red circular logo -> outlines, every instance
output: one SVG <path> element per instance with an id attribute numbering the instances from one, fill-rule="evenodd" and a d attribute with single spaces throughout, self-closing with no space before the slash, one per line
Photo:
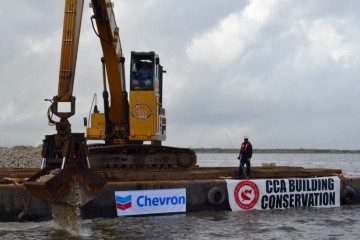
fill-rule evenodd
<path id="1" fill-rule="evenodd" d="M 235 200 L 238 206 L 243 209 L 245 210 L 249 210 L 253 208 L 258 201 L 259 197 L 259 190 L 257 186 L 254 182 L 247 180 L 239 182 L 235 188 L 234 193 Z"/>

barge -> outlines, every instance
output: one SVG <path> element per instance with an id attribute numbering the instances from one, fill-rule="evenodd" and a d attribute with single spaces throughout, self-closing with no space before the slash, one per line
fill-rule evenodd
<path id="1" fill-rule="evenodd" d="M 114 195 L 116 191 L 125 191 L 171 189 L 186 189 L 186 212 L 217 210 L 230 210 L 226 181 L 228 179 L 237 179 L 238 167 L 197 167 L 192 170 L 179 172 L 175 171 L 166 172 L 162 171 L 136 170 L 128 171 L 124 170 L 118 171 L 98 171 L 96 172 L 107 180 L 106 184 L 98 195 L 92 200 L 81 207 L 81 219 L 88 219 L 102 217 L 107 218 L 116 217 L 116 204 Z M 51 203 L 38 198 L 32 195 L 22 184 L 25 180 L 35 174 L 40 169 L 32 168 L 0 168 L 0 221 L 43 221 L 52 219 L 52 208 Z M 281 166 L 266 166 L 256 167 L 252 167 L 252 176 L 250 180 L 263 179 L 311 178 L 336 176 L 340 178 L 340 187 L 341 205 L 360 203 L 360 195 L 356 193 L 360 192 L 360 178 L 347 178 L 342 175 L 342 171 L 337 169 L 309 168 Z"/>

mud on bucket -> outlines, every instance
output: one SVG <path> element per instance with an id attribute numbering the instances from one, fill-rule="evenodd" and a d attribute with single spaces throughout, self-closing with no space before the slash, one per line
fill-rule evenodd
<path id="1" fill-rule="evenodd" d="M 106 183 L 106 181 L 103 177 L 89 169 L 84 168 L 80 169 L 66 168 L 62 170 L 58 169 L 49 170 L 45 168 L 41 171 L 27 180 L 24 184 L 29 191 L 35 196 L 39 198 L 50 202 L 68 204 L 72 206 L 77 206 L 81 207 L 89 201 L 96 197 Z"/>

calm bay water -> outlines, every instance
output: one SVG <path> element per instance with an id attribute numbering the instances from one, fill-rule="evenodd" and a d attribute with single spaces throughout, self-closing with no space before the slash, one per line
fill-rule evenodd
<path id="1" fill-rule="evenodd" d="M 207 211 L 192 213 L 155 216 L 127 217 L 123 218 L 82 220 L 80 235 L 75 236 L 66 231 L 57 229 L 52 221 L 37 223 L 32 222 L 20 223 L 0 223 L 0 239 L 114 239 L 343 239 L 359 239 L 360 233 L 360 205 L 353 205 L 327 209 L 295 209 L 239 212 L 223 211 Z M 263 163 L 274 163 L 278 166 L 297 166 L 313 168 L 329 168 L 342 169 L 345 176 L 360 176 L 360 154 L 253 154 L 252 166 L 259 166 Z M 235 154 L 198 154 L 198 162 L 200 166 L 238 166 L 238 161 Z"/>

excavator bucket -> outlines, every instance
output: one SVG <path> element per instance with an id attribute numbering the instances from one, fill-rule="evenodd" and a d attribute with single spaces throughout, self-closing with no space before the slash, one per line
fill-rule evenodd
<path id="1" fill-rule="evenodd" d="M 42 154 L 44 168 L 39 172 L 24 182 L 25 187 L 35 196 L 41 199 L 55 203 L 62 203 L 80 207 L 92 199 L 100 192 L 107 181 L 101 176 L 90 169 L 87 153 L 88 151 L 83 134 L 73 134 L 62 135 L 58 134 L 45 136 Z"/>
<path id="2" fill-rule="evenodd" d="M 106 180 L 89 169 L 73 170 L 75 169 L 54 169 L 52 170 L 44 169 L 27 180 L 24 184 L 29 191 L 35 196 L 41 199 L 54 203 L 64 203 L 73 206 L 82 206 L 94 198 L 102 189 L 106 182 Z"/>

